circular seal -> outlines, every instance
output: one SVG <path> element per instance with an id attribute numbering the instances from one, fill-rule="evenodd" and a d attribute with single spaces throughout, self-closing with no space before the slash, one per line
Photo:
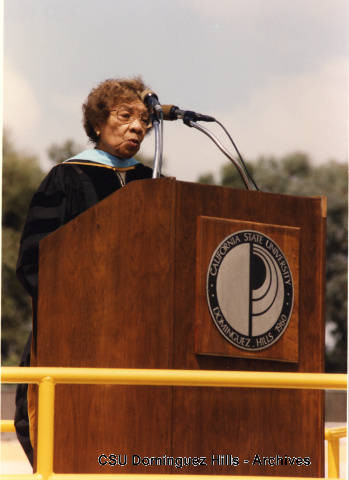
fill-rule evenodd
<path id="1" fill-rule="evenodd" d="M 226 339 L 235 346 L 241 349 L 251 351 L 261 350 L 267 348 L 276 342 L 286 330 L 293 309 L 293 283 L 291 271 L 287 261 L 280 247 L 269 237 L 258 231 L 244 230 L 232 234 L 224 239 L 214 252 L 209 265 L 207 277 L 207 296 L 210 313 L 217 328 Z"/>

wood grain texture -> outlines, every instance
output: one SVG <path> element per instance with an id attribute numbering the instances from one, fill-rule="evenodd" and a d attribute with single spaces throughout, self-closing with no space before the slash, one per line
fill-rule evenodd
<path id="1" fill-rule="evenodd" d="M 323 372 L 324 337 L 323 310 L 325 224 L 321 198 L 302 198 L 179 182 L 169 179 L 135 181 L 106 199 L 45 239 L 40 246 L 39 300 L 37 365 L 69 366 L 288 371 Z M 323 476 L 323 393 L 287 390 L 225 389 L 163 387 L 57 386 L 54 472 L 155 473 L 222 473 L 262 475 Z M 197 216 L 224 218 L 299 228 L 300 260 L 299 283 L 299 362 L 295 363 L 267 360 L 196 355 L 194 338 L 196 288 Z M 172 467 L 99 467 L 96 456 L 103 452 L 120 454 L 202 456 L 229 453 L 242 459 L 255 454 L 266 455 L 311 456 L 311 467 L 254 467 L 241 463 L 238 467 L 210 465 L 183 469 Z"/>
<path id="2" fill-rule="evenodd" d="M 178 182 L 177 186 L 175 284 L 176 289 L 174 346 L 175 356 L 173 365 L 177 368 L 260 371 L 298 371 L 323 372 L 324 340 L 324 317 L 323 313 L 325 221 L 323 217 L 322 199 L 287 196 Z M 195 283 L 191 279 L 196 267 L 197 216 L 206 216 L 300 228 L 299 317 L 299 359 L 298 363 L 223 357 L 195 355 L 194 330 Z M 232 454 L 242 459 L 249 455 L 263 451 L 266 456 L 273 456 L 282 450 L 285 454 L 306 456 L 311 451 L 311 466 L 295 468 L 288 466 L 256 469 L 249 464 L 241 464 L 233 470 L 234 474 L 288 475 L 323 476 L 323 392 L 284 391 L 279 394 L 272 390 L 244 391 L 240 389 L 222 390 L 220 394 L 205 388 L 195 389 L 174 388 L 174 414 L 173 448 L 175 453 L 192 452 L 192 445 L 204 453 L 232 450 Z M 206 468 L 205 472 L 231 473 L 231 467 L 224 466 L 216 470 Z M 185 424 L 193 425 L 189 432 L 184 436 Z"/>
<path id="3" fill-rule="evenodd" d="M 151 182 L 134 182 L 81 215 L 46 239 L 40 247 L 38 338 L 37 356 L 40 365 L 52 366 L 154 368 L 170 368 L 171 336 L 173 317 L 173 259 L 172 214 L 175 182 L 160 181 L 156 196 Z M 151 389 L 143 387 L 76 386 L 58 386 L 57 391 L 55 434 L 55 472 L 94 472 L 102 469 L 97 462 L 98 452 L 138 453 L 142 454 L 156 442 L 161 441 L 165 450 L 169 450 L 171 411 L 171 388 Z M 104 472 L 111 471 L 113 467 L 103 467 Z M 141 472 L 142 466 L 135 469 Z"/>

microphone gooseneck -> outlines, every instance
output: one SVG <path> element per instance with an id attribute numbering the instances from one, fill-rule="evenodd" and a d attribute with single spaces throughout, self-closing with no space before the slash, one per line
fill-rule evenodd
<path id="1" fill-rule="evenodd" d="M 192 126 L 188 123 L 191 121 L 199 121 L 214 122 L 215 120 L 213 117 L 188 110 L 183 110 L 178 107 L 174 105 L 161 105 L 164 117 L 164 120 L 170 120 L 170 121 L 174 120 L 181 119 L 189 126 Z"/>
<path id="2" fill-rule="evenodd" d="M 163 155 L 163 114 L 161 106 L 156 93 L 149 89 L 145 89 L 140 95 L 141 100 L 145 105 L 150 113 L 155 134 L 155 149 L 154 156 L 153 173 L 152 178 L 158 178 L 161 176 L 161 172 Z"/>
<path id="3" fill-rule="evenodd" d="M 226 128 L 217 120 L 213 116 L 205 115 L 189 110 L 183 110 L 174 105 L 160 105 L 157 95 L 149 89 L 142 91 L 141 98 L 152 115 L 155 134 L 155 152 L 153 178 L 158 178 L 161 173 L 163 138 L 163 120 L 167 120 L 171 121 L 181 119 L 188 127 L 194 127 L 199 130 L 210 138 L 227 158 L 235 165 L 245 185 L 248 190 L 259 190 L 246 165 L 235 143 Z M 223 129 L 231 142 L 239 158 L 235 159 L 231 154 L 214 135 L 205 128 L 197 124 L 198 121 L 215 122 Z"/>
<path id="4" fill-rule="evenodd" d="M 182 119 L 185 124 L 190 127 L 194 127 L 209 136 L 216 145 L 229 159 L 236 167 L 247 189 L 252 190 L 259 190 L 259 189 L 249 171 L 235 143 L 227 130 L 223 125 L 223 124 L 211 116 L 205 115 L 189 110 L 183 110 L 174 105 L 161 105 L 163 113 L 164 120 L 170 120 L 170 121 Z M 216 122 L 225 132 L 232 144 L 238 156 L 238 160 L 234 159 L 230 153 L 214 135 L 206 129 L 196 123 L 197 121 Z"/>

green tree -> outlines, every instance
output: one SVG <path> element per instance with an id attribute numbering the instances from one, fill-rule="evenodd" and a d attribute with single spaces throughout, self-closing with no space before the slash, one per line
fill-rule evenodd
<path id="1" fill-rule="evenodd" d="M 327 196 L 327 234 L 326 267 L 326 321 L 327 329 L 332 335 L 335 343 L 333 347 L 328 346 L 326 350 L 326 370 L 330 372 L 346 372 L 347 346 L 347 241 L 348 236 L 347 217 L 348 180 L 347 165 L 333 160 L 318 166 L 313 165 L 308 156 L 300 152 L 295 152 L 281 158 L 260 156 L 254 163 L 247 163 L 248 168 L 260 189 L 264 191 L 306 196 L 323 195 Z M 220 172 L 219 183 L 226 186 L 245 189 L 244 185 L 236 168 L 230 163 L 223 166 Z M 214 183 L 214 177 L 208 173 L 198 178 L 201 183 Z"/>
<path id="2" fill-rule="evenodd" d="M 3 139 L 3 186 L 2 239 L 2 341 L 1 347 L 3 364 L 8 365 L 18 364 L 32 324 L 31 313 L 31 300 L 17 279 L 15 273 L 20 239 L 30 202 L 44 175 L 35 156 L 30 156 L 22 154 L 15 149 L 6 130 Z M 69 139 L 60 144 L 52 144 L 48 150 L 49 159 L 54 163 L 59 163 L 76 154 L 81 148 L 77 143 Z"/>
<path id="3" fill-rule="evenodd" d="M 53 144 L 48 148 L 47 153 L 51 161 L 56 164 L 60 163 L 74 156 L 84 149 L 72 139 L 68 139 L 62 143 L 58 144 Z"/>
<path id="4" fill-rule="evenodd" d="M 215 179 L 213 174 L 211 173 L 206 173 L 208 174 L 203 174 L 199 176 L 198 181 L 198 183 L 207 184 L 213 184 L 215 183 Z"/>
<path id="5" fill-rule="evenodd" d="M 2 201 L 3 208 L 2 217 L 2 343 L 1 347 L 3 364 L 8 365 L 18 364 L 21 355 L 31 327 L 31 302 L 30 298 L 16 278 L 15 271 L 21 232 L 26 218 L 29 203 L 43 176 L 36 157 L 20 153 L 15 150 L 7 132 L 5 132 L 3 142 L 3 178 Z"/>

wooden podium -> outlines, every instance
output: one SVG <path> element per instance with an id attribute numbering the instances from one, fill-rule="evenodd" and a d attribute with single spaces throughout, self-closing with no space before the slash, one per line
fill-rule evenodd
<path id="1" fill-rule="evenodd" d="M 322 197 L 307 198 L 237 190 L 177 181 L 171 178 L 133 182 L 107 198 L 43 240 L 40 245 L 39 293 L 36 358 L 38 366 L 228 370 L 300 372 L 322 372 L 324 351 L 324 273 L 326 205 Z M 299 390 L 172 387 L 58 385 L 56 389 L 54 467 L 55 473 L 165 473 L 300 476 L 324 476 L 324 392 Z M 222 321 L 210 299 L 212 285 L 208 276 L 209 264 L 214 277 L 217 265 L 234 242 L 243 244 L 242 254 L 270 257 L 267 269 L 277 272 L 277 262 L 281 269 L 275 281 L 284 286 L 285 302 L 284 330 L 277 339 L 271 325 L 268 334 L 259 329 L 264 317 L 252 316 L 256 303 L 242 317 L 250 321 L 236 328 L 243 334 L 234 334 Z M 234 306 L 231 321 L 235 329 L 236 311 L 244 312 L 244 299 L 248 293 L 262 288 L 260 284 L 252 285 L 253 271 L 244 277 L 242 264 L 227 276 L 235 289 L 233 295 L 216 293 Z M 293 282 L 291 304 L 287 303 L 288 274 L 281 258 L 286 258 Z M 170 465 L 169 457 L 188 459 L 190 466 Z M 248 349 L 254 331 L 258 337 L 258 349 Z M 194 457 L 206 458 L 206 464 L 193 461 Z M 247 240 L 257 231 L 254 246 Z M 240 264 L 234 252 L 229 258 Z M 235 288 L 241 284 L 241 296 Z"/>

